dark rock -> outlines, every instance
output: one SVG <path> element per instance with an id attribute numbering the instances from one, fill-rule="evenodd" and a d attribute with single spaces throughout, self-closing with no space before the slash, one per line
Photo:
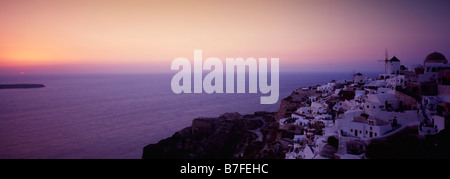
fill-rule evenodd
<path id="1" fill-rule="evenodd" d="M 208 134 L 212 132 L 213 124 L 214 120 L 217 120 L 213 118 L 197 118 L 192 121 L 191 130 L 193 134 Z"/>
<path id="2" fill-rule="evenodd" d="M 267 114 L 267 112 L 265 111 L 258 111 L 253 114 L 256 116 L 263 116 Z"/>
<path id="3" fill-rule="evenodd" d="M 323 148 L 319 155 L 323 157 L 333 159 L 336 152 L 337 152 L 337 148 L 329 144 L 326 144 Z"/>
<path id="4" fill-rule="evenodd" d="M 219 118 L 222 118 L 232 120 L 236 119 L 240 119 L 244 118 L 238 113 L 237 112 L 233 113 L 225 113 L 219 116 Z"/>
<path id="5" fill-rule="evenodd" d="M 366 144 L 362 141 L 356 140 L 352 140 L 354 141 L 350 141 L 346 143 L 347 152 L 348 154 L 359 155 L 365 152 L 365 150 Z"/>
<path id="6" fill-rule="evenodd" d="M 269 131 L 275 130 L 266 127 L 275 125 L 275 120 L 273 119 L 274 113 L 267 113 L 258 119 L 256 118 L 246 119 L 237 113 L 226 113 L 217 118 L 200 118 L 194 119 L 191 126 L 177 132 L 171 137 L 160 141 L 156 144 L 151 144 L 144 147 L 142 156 L 144 159 L 153 158 L 212 159 L 253 158 L 283 158 L 284 154 L 275 141 L 276 135 Z M 263 135 L 263 141 L 257 141 L 258 136 L 250 130 L 257 130 L 259 129 Z"/>
<path id="7" fill-rule="evenodd" d="M 42 84 L 0 84 L 0 89 L 9 89 L 26 88 L 39 88 L 46 87 Z"/>

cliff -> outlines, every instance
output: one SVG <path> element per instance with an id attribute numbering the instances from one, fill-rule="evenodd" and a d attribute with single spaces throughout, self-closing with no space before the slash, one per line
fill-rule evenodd
<path id="1" fill-rule="evenodd" d="M 142 158 L 147 159 L 163 158 L 190 159 L 220 158 L 221 159 L 243 158 L 258 159 L 285 159 L 286 145 L 281 144 L 279 140 L 281 135 L 285 135 L 286 131 L 280 131 L 278 127 L 279 119 L 289 116 L 299 108 L 303 106 L 308 97 L 321 95 L 312 90 L 304 91 L 297 90 L 287 97 L 282 100 L 278 111 L 273 113 L 262 111 L 249 115 L 241 115 L 237 113 L 226 113 L 216 118 L 197 118 L 193 120 L 191 126 L 183 129 L 177 132 L 170 137 L 162 140 L 155 144 L 150 144 L 144 147 Z"/>
<path id="2" fill-rule="evenodd" d="M 241 115 L 237 113 L 227 113 L 223 114 L 217 118 L 197 118 L 192 121 L 192 125 L 177 132 L 170 137 L 162 140 L 155 144 L 151 144 L 144 147 L 142 158 L 147 159 L 155 158 L 202 159 L 215 159 L 250 158 L 254 159 L 261 158 L 284 158 L 284 153 L 281 144 L 276 142 L 278 124 L 275 120 L 274 113 L 260 112 L 256 112 L 251 115 Z"/>

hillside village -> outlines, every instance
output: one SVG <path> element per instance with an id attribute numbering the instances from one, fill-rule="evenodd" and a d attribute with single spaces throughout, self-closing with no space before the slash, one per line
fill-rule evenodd
<path id="1" fill-rule="evenodd" d="M 436 52 L 427 55 L 422 66 L 418 65 L 408 68 L 402 65 L 398 57 L 382 60 L 385 64 L 385 73 L 379 74 L 376 79 L 367 77 L 360 73 L 353 74 L 353 80 L 333 80 L 326 84 L 300 88 L 293 91 L 291 95 L 283 99 L 277 112 L 258 111 L 253 114 L 225 113 L 216 118 L 208 118 L 200 117 L 193 120 L 192 125 L 177 132 L 172 136 L 157 143 L 145 146 L 143 150 L 143 158 L 186 158 L 190 159 L 209 158 L 292 159 L 361 159 L 384 158 L 450 158 L 450 114 L 449 110 L 450 102 L 450 66 L 444 55 Z"/>
<path id="2" fill-rule="evenodd" d="M 385 73 L 381 74 L 375 79 L 369 78 L 360 73 L 354 74 L 353 80 L 332 81 L 326 84 L 317 86 L 300 88 L 296 90 L 282 102 L 291 104 L 285 109 L 280 109 L 276 118 L 279 123 L 280 134 L 277 139 L 287 148 L 285 159 L 324 159 L 328 158 L 345 159 L 360 159 L 369 158 L 367 154 L 369 146 L 377 141 L 390 139 L 407 131 L 413 131 L 414 137 L 423 138 L 436 134 L 450 126 L 450 114 L 449 110 L 450 104 L 450 65 L 444 54 L 434 52 L 425 57 L 423 65 L 418 65 L 408 68 L 402 65 L 400 60 L 395 56 L 389 59 L 385 59 Z"/>

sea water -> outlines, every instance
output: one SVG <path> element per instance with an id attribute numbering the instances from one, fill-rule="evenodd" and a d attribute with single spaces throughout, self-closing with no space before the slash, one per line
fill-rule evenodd
<path id="1" fill-rule="evenodd" d="M 173 94 L 170 84 L 173 74 L 134 74 L 94 75 L 32 75 L 0 76 L 0 84 L 23 83 L 32 83 L 45 84 L 45 88 L 23 89 L 6 89 L 0 90 L 0 158 L 141 158 L 143 146 L 150 144 L 171 136 L 174 132 L 191 125 L 192 120 L 197 117 L 216 117 L 225 112 L 237 112 L 241 114 L 251 114 L 256 111 L 277 111 L 281 100 L 289 95 L 297 88 L 327 83 L 332 80 L 352 79 L 352 73 L 280 73 L 280 98 L 277 104 L 265 105 L 260 104 L 260 94 L 247 93 L 243 94 L 226 94 Z"/>

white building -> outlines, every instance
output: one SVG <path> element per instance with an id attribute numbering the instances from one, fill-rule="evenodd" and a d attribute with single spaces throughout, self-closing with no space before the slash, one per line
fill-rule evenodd
<path id="1" fill-rule="evenodd" d="M 383 79 L 384 80 L 376 80 L 369 82 L 371 83 L 367 83 L 363 86 L 368 87 L 382 87 L 386 86 L 387 82 Z"/>
<path id="2" fill-rule="evenodd" d="M 369 114 L 373 114 L 378 111 L 381 110 L 385 110 L 389 108 L 397 108 L 398 106 L 398 101 L 395 95 L 390 92 L 388 93 L 368 94 L 367 97 L 367 102 L 364 103 L 364 111 Z"/>
<path id="3" fill-rule="evenodd" d="M 311 122 L 309 120 L 304 118 L 304 117 L 300 115 L 296 113 L 292 113 L 290 117 L 280 119 L 279 122 L 280 128 L 285 128 L 285 126 L 289 124 L 290 125 L 296 125 L 301 126 Z M 292 121 L 293 122 L 288 122 L 288 121 Z"/>
<path id="4" fill-rule="evenodd" d="M 326 113 L 327 107 L 328 109 L 328 104 L 327 104 L 323 102 L 312 102 L 310 107 L 312 111 L 311 110 L 312 114 L 322 114 Z"/>
<path id="5" fill-rule="evenodd" d="M 436 114 L 437 106 L 440 101 L 441 101 L 439 97 L 435 96 L 422 96 L 422 104 L 425 110 L 431 114 Z"/>
<path id="6" fill-rule="evenodd" d="M 310 115 L 312 113 L 310 107 L 301 107 L 297 109 L 296 112 L 303 115 Z"/>
<path id="7" fill-rule="evenodd" d="M 356 83 L 364 83 L 365 81 L 365 80 L 362 74 L 360 73 L 356 73 L 358 74 L 353 75 L 353 82 Z"/>
<path id="8" fill-rule="evenodd" d="M 418 78 L 418 82 L 420 82 L 435 81 L 437 78 L 440 70 L 450 69 L 450 64 L 448 64 L 448 61 L 444 55 L 440 53 L 436 52 L 430 54 L 425 58 L 424 63 L 424 74 L 419 74 Z"/>
<path id="9" fill-rule="evenodd" d="M 430 134 L 436 133 L 444 129 L 445 129 L 445 117 L 440 115 L 438 115 L 437 111 L 438 105 L 443 104 L 444 101 L 445 103 L 445 99 L 443 99 L 439 96 L 423 96 L 422 99 L 422 104 L 424 111 L 423 111 L 429 120 L 430 121 L 426 121 L 426 125 L 425 125 L 421 128 L 423 133 Z"/>
<path id="10" fill-rule="evenodd" d="M 343 111 L 359 109 L 363 110 L 362 109 L 360 105 L 361 104 L 354 101 L 356 100 L 350 100 L 352 101 L 344 100 L 346 101 L 341 101 L 337 103 L 333 106 L 333 110 L 338 111 L 343 110 Z"/>
<path id="11" fill-rule="evenodd" d="M 399 87 L 404 88 L 406 87 L 406 84 L 405 75 L 398 75 L 394 76 L 390 78 L 386 79 L 386 84 L 387 82 L 386 86 L 390 87 L 391 89 L 395 89 L 395 87 Z"/>
<path id="12" fill-rule="evenodd" d="M 387 70 L 387 74 L 400 74 L 400 60 L 396 57 L 394 55 L 394 57 L 387 61 L 387 68 L 386 66 Z"/>
<path id="13" fill-rule="evenodd" d="M 376 118 L 370 117 L 367 119 L 361 116 L 358 116 L 354 118 L 354 120 L 349 123 L 349 127 L 350 129 L 349 134 L 355 136 L 355 137 L 368 138 L 377 137 L 383 135 L 393 127 L 388 122 Z"/>
<path id="14" fill-rule="evenodd" d="M 437 131 L 435 132 L 438 132 L 444 129 L 445 129 L 445 117 L 437 115 L 432 115 L 431 117 L 433 121 L 435 130 Z"/>
<path id="15" fill-rule="evenodd" d="M 338 129 L 342 135 L 355 137 L 362 138 L 368 138 L 377 137 L 383 135 L 388 131 L 392 129 L 392 127 L 389 122 L 372 117 L 366 118 L 362 116 L 363 112 L 362 110 L 350 110 L 344 113 L 344 118 L 338 120 Z"/>
<path id="16" fill-rule="evenodd" d="M 378 87 L 375 93 L 371 93 L 373 94 L 377 94 L 390 93 L 394 93 L 394 91 L 392 89 L 388 88 L 380 87 L 379 89 Z"/>
<path id="17" fill-rule="evenodd" d="M 366 92 L 365 90 L 355 90 L 355 95 L 354 100 L 359 102 L 363 102 L 367 97 Z"/>
<path id="18" fill-rule="evenodd" d="M 335 83 L 330 83 L 332 82 L 328 83 L 324 85 L 319 86 L 317 87 L 317 91 L 321 91 L 323 93 L 321 94 L 326 94 L 331 93 L 334 89 Z"/>

